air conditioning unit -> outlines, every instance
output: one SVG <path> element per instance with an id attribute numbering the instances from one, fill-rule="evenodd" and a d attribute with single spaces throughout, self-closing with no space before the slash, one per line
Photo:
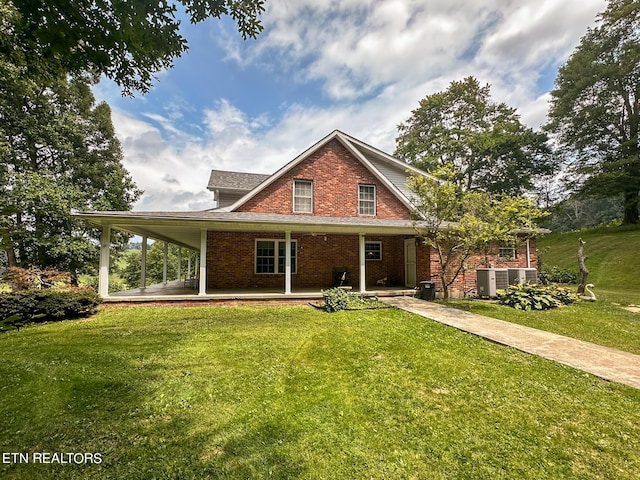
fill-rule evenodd
<path id="1" fill-rule="evenodd" d="M 504 268 L 497 268 L 499 269 L 494 269 L 496 273 L 496 290 L 504 290 L 508 288 L 509 284 L 508 269 Z"/>
<path id="2" fill-rule="evenodd" d="M 527 282 L 526 276 L 524 268 L 508 268 L 508 284 L 511 285 L 523 284 Z"/>
<path id="3" fill-rule="evenodd" d="M 482 298 L 492 298 L 497 296 L 497 290 L 502 289 L 506 289 L 508 286 L 508 269 L 492 269 L 477 269 L 476 272 L 477 278 L 476 283 L 478 296 Z"/>
<path id="4" fill-rule="evenodd" d="M 525 278 L 527 283 L 535 284 L 539 283 L 538 280 L 537 268 L 526 268 L 524 269 L 525 273 Z"/>

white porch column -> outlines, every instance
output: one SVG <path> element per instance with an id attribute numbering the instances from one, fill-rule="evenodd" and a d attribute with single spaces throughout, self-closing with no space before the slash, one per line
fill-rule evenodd
<path id="1" fill-rule="evenodd" d="M 167 275 L 168 255 L 168 242 L 165 241 L 164 244 L 163 266 L 163 284 L 166 285 L 167 283 Z"/>
<path id="2" fill-rule="evenodd" d="M 366 293 L 366 268 L 365 245 L 365 234 L 359 234 L 359 269 L 360 273 L 359 276 L 360 280 L 359 283 L 360 289 L 360 293 Z"/>
<path id="3" fill-rule="evenodd" d="M 527 268 L 531 268 L 530 246 L 530 240 L 531 239 L 527 238 L 526 243 L 526 264 Z"/>
<path id="4" fill-rule="evenodd" d="M 147 258 L 148 238 L 145 236 L 142 237 L 141 264 L 141 274 L 140 287 L 143 291 L 146 287 L 146 268 Z"/>
<path id="5" fill-rule="evenodd" d="M 191 276 L 191 251 L 188 252 L 188 256 L 187 271 L 186 278 L 190 278 Z"/>
<path id="6" fill-rule="evenodd" d="M 207 230 L 202 228 L 201 233 L 200 257 L 199 280 L 199 290 L 198 295 L 206 295 L 206 269 L 207 247 Z"/>
<path id="7" fill-rule="evenodd" d="M 181 247 L 178 248 L 177 259 L 177 280 L 181 280 Z"/>
<path id="8" fill-rule="evenodd" d="M 291 232 L 286 230 L 285 235 L 285 294 L 292 294 L 292 287 L 291 254 Z"/>
<path id="9" fill-rule="evenodd" d="M 110 239 L 111 227 L 108 225 L 102 227 L 100 242 L 100 254 L 99 273 L 98 292 L 100 296 L 104 298 L 109 296 L 109 274 L 110 252 Z"/>

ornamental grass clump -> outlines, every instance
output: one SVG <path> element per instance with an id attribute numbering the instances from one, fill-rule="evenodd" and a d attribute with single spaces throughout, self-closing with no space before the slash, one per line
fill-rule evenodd
<path id="1" fill-rule="evenodd" d="M 509 306 L 518 310 L 546 310 L 574 303 L 578 300 L 577 295 L 567 288 L 554 285 L 547 286 L 536 284 L 531 284 L 525 283 L 511 286 L 507 289 L 498 291 L 499 300 L 501 304 Z"/>

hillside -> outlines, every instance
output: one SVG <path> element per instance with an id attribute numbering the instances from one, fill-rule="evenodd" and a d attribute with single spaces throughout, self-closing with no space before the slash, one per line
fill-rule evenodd
<path id="1" fill-rule="evenodd" d="M 540 258 L 544 269 L 554 266 L 578 272 L 577 254 L 580 237 L 586 242 L 585 249 L 587 260 L 586 265 L 590 273 L 588 281 L 605 290 L 616 290 L 628 292 L 640 292 L 640 229 L 631 229 L 619 227 L 607 228 L 599 228 L 575 232 L 553 233 L 539 238 L 538 247 Z"/>

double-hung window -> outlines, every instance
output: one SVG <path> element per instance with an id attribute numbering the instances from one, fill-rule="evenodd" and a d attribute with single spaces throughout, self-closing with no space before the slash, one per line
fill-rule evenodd
<path id="1" fill-rule="evenodd" d="M 313 182 L 308 180 L 294 180 L 293 205 L 293 213 L 313 213 Z"/>
<path id="2" fill-rule="evenodd" d="M 255 272 L 258 274 L 285 274 L 286 243 L 284 240 L 257 239 L 255 245 Z M 291 240 L 291 272 L 296 274 L 297 268 L 297 240 Z"/>
<path id="3" fill-rule="evenodd" d="M 382 260 L 382 242 L 378 241 L 366 241 L 365 244 L 365 260 Z"/>
<path id="4" fill-rule="evenodd" d="M 374 216 L 376 215 L 376 190 L 375 185 L 359 185 L 358 200 L 358 211 L 359 215 Z"/>

